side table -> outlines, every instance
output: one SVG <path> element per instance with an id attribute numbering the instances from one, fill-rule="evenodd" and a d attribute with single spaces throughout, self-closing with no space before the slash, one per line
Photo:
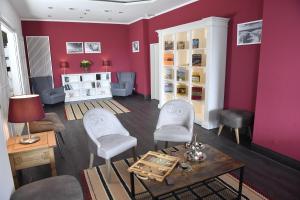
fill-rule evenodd
<path id="1" fill-rule="evenodd" d="M 15 185 L 16 189 L 19 186 L 16 174 L 17 170 L 38 166 L 46 164 L 50 164 L 52 176 L 56 176 L 56 172 L 54 152 L 54 147 L 56 147 L 56 143 L 54 131 L 48 131 L 40 133 L 33 134 L 40 136 L 40 141 L 32 144 L 20 144 L 19 141 L 22 136 L 10 137 L 7 142 L 7 148 L 9 156 L 12 173 L 14 178 Z"/>

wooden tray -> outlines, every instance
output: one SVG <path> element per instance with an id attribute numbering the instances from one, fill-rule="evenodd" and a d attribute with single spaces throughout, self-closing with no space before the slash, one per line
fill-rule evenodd
<path id="1" fill-rule="evenodd" d="M 148 179 L 153 179 L 158 181 L 161 182 L 170 174 L 178 162 L 179 158 L 156 152 L 150 151 L 147 153 L 139 160 L 130 167 L 128 169 L 129 172 L 132 172 L 140 176 L 144 177 Z"/>

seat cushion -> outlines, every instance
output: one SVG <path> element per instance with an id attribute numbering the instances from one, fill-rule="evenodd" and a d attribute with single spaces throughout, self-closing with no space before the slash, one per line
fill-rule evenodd
<path id="1" fill-rule="evenodd" d="M 65 126 L 64 125 L 57 114 L 52 112 L 48 113 L 45 113 L 45 118 L 42 119 L 42 120 L 30 122 L 29 125 L 31 133 L 36 133 L 53 130 L 57 132 L 62 132 L 65 130 Z"/>
<path id="2" fill-rule="evenodd" d="M 228 109 L 230 110 L 224 110 L 220 112 L 220 123 L 224 125 L 228 126 L 232 128 L 240 128 L 250 126 L 253 122 L 253 118 L 254 114 L 253 113 L 248 111 L 238 110 Z"/>
<path id="3" fill-rule="evenodd" d="M 177 125 L 164 125 L 166 126 L 162 126 L 159 130 L 158 128 L 154 133 L 154 140 L 162 141 L 179 142 L 190 142 L 192 138 L 192 133 L 188 131 L 188 130 L 186 127 Z"/>
<path id="4" fill-rule="evenodd" d="M 14 192 L 11 197 L 11 200 L 40 200 L 44 199 L 51 200 L 64 200 L 68 199 L 77 200 L 83 200 L 83 196 L 80 184 L 74 177 L 67 175 L 63 175 L 61 176 L 51 177 L 28 184 L 21 187 Z"/>
<path id="5" fill-rule="evenodd" d="M 112 134 L 108 135 L 102 136 L 96 140 L 98 140 L 100 142 L 101 146 L 97 151 L 98 155 L 99 156 L 105 159 L 109 159 L 137 145 L 137 140 L 135 137 L 117 134 Z"/>

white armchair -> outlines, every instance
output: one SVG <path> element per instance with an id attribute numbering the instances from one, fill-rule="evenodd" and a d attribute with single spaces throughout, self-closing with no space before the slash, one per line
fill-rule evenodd
<path id="1" fill-rule="evenodd" d="M 89 137 L 89 148 L 91 153 L 90 156 L 90 163 L 89 167 L 92 168 L 94 159 L 94 154 L 105 159 L 106 161 L 108 173 L 108 178 L 110 181 L 111 173 L 111 158 L 131 148 L 132 148 L 133 152 L 133 157 L 136 161 L 135 148 L 137 144 L 137 138 L 130 136 L 129 132 L 125 129 L 115 115 L 108 111 L 104 109 L 99 108 L 95 108 L 86 112 L 83 119 L 83 123 L 86 131 Z"/>
<path id="2" fill-rule="evenodd" d="M 154 135 L 155 150 L 157 150 L 157 141 L 165 141 L 165 146 L 166 148 L 169 142 L 191 142 L 193 134 L 194 114 L 194 110 L 192 105 L 186 101 L 182 100 L 173 100 L 166 103 L 161 109 L 158 121 Z"/>

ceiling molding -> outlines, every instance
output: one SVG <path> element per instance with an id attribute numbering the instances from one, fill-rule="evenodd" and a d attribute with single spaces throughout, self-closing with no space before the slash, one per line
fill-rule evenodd
<path id="1" fill-rule="evenodd" d="M 129 1 L 123 0 L 89 0 L 92 1 L 97 1 L 109 3 L 123 4 L 126 5 L 138 4 L 147 3 L 151 3 L 157 0 L 127 0 Z"/>

